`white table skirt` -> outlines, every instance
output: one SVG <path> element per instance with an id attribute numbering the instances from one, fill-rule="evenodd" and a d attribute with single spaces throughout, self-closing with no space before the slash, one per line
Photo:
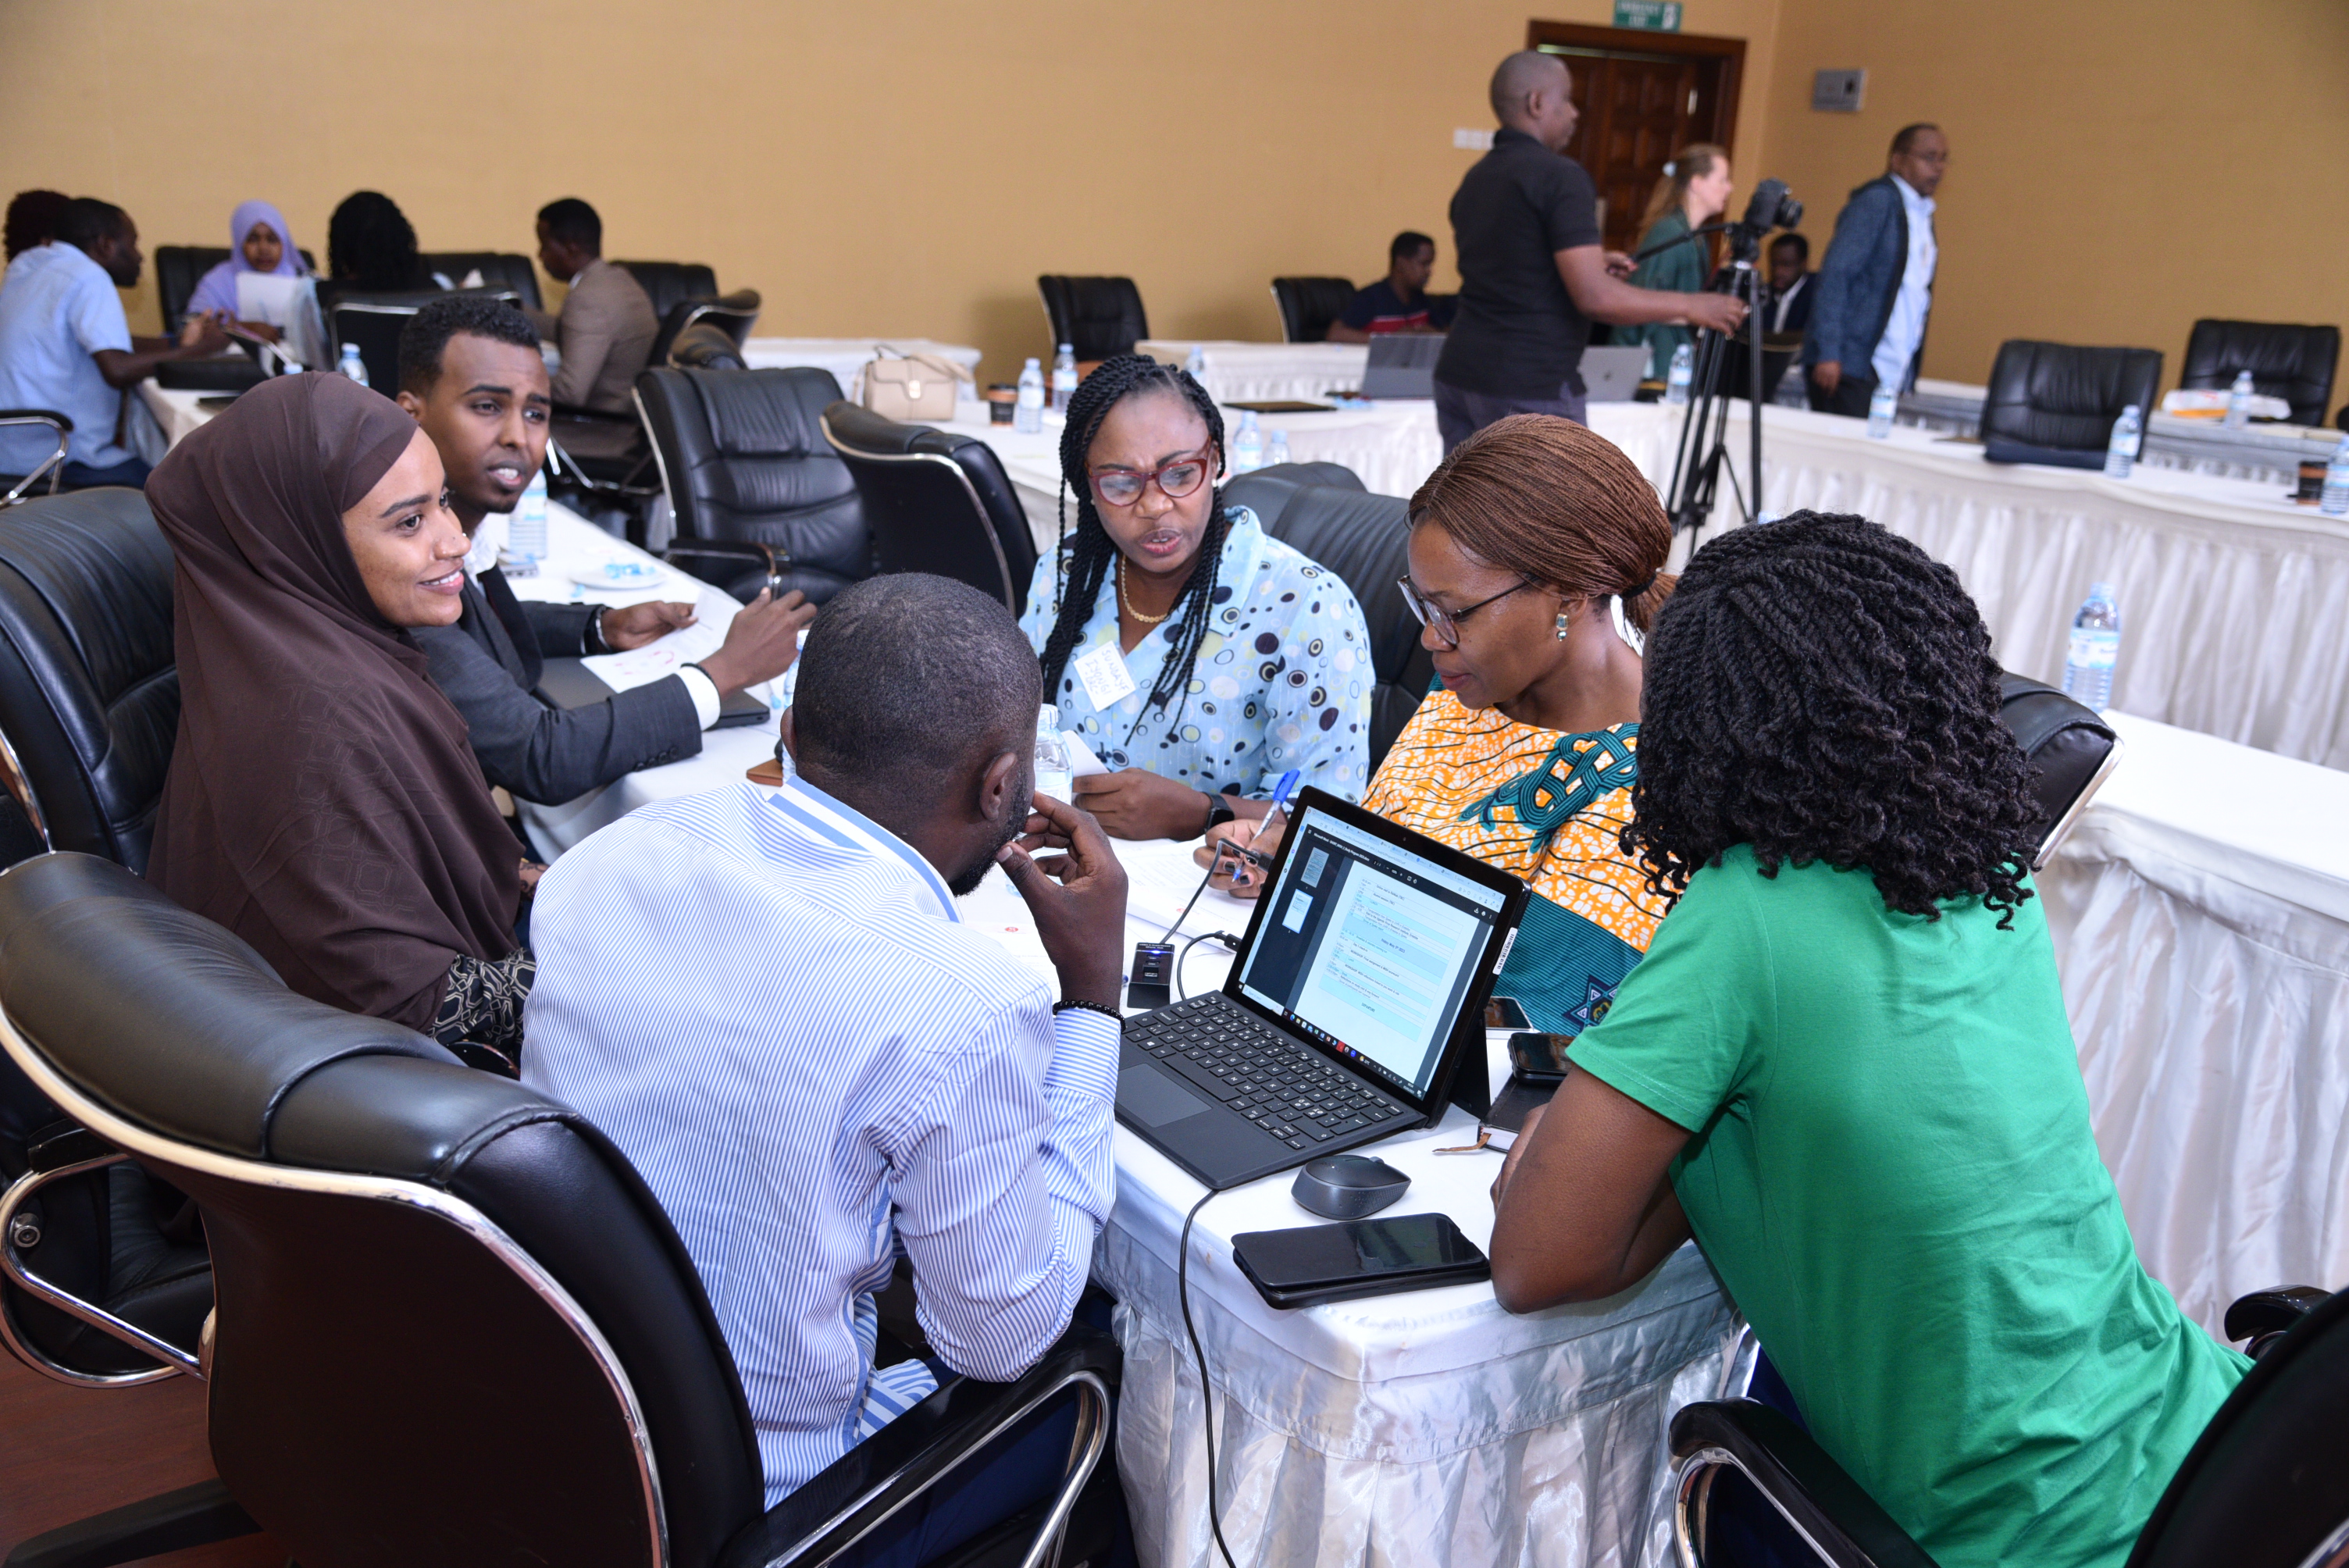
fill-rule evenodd
<path id="1" fill-rule="evenodd" d="M 2121 481 L 2090 470 L 1987 464 L 1980 449 L 1904 427 L 1881 442 L 1866 439 L 1862 421 L 1773 407 L 1765 419 L 1765 499 L 1770 511 L 1852 511 L 1883 523 L 1954 568 L 1979 605 L 2004 667 L 2050 682 L 2060 682 L 2071 619 L 2095 581 L 2116 583 L 2125 631 L 2113 700 L 2122 710 L 2332 767 L 2349 768 L 2349 523 L 2285 501 L 2270 483 L 2146 469 Z"/>
<path id="2" fill-rule="evenodd" d="M 1368 356 L 1368 345 L 1334 343 L 1266 343 L 1224 340 L 1145 340 L 1137 344 L 1136 351 L 1174 366 L 1186 366 L 1195 346 L 1202 356 L 1205 387 L 1217 402 L 1317 399 L 1333 391 L 1358 391 L 1361 387 Z"/>
<path id="3" fill-rule="evenodd" d="M 2128 752 L 2072 837 L 2040 878 L 2102 1154 L 2115 1177 L 2140 1258 L 2197 1320 L 2217 1334 L 2227 1304 L 2244 1292 L 2277 1284 L 2349 1284 L 2349 777 L 2332 770 L 2116 713 Z"/>
<path id="4" fill-rule="evenodd" d="M 923 338 L 793 338 L 753 336 L 743 343 L 743 358 L 750 368 L 813 366 L 830 371 L 841 387 L 843 397 L 854 401 L 861 396 L 863 370 L 878 354 L 934 356 L 957 365 L 976 377 L 982 351 L 971 346 L 944 344 Z M 974 381 L 957 382 L 959 401 L 976 404 L 979 393 Z"/>

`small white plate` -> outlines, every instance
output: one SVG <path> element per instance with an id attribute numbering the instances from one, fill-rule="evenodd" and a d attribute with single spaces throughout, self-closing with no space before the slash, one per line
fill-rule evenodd
<path id="1" fill-rule="evenodd" d="M 668 581 L 670 573 L 661 567 L 632 561 L 606 561 L 591 567 L 574 570 L 568 573 L 571 581 L 589 588 L 616 592 L 634 592 L 662 587 Z"/>

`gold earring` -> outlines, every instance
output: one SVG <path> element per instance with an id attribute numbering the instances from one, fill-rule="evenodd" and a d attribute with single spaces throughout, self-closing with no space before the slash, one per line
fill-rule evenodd
<path id="1" fill-rule="evenodd" d="M 1561 608 L 1557 616 L 1555 636 L 1557 640 L 1564 641 L 1568 636 L 1569 626 L 1569 614 L 1565 609 Z"/>

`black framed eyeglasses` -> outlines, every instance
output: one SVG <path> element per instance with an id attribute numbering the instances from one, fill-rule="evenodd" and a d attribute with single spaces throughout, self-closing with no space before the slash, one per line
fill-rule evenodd
<path id="1" fill-rule="evenodd" d="M 1196 491 L 1209 479 L 1214 464 L 1215 447 L 1211 444 L 1197 452 L 1171 459 L 1149 470 L 1118 469 L 1092 472 L 1089 477 L 1100 500 L 1122 508 L 1137 504 L 1150 483 L 1154 482 L 1168 500 L 1180 500 Z"/>
<path id="2" fill-rule="evenodd" d="M 1447 647 L 1458 648 L 1459 623 L 1480 609 L 1533 585 L 1530 580 L 1522 579 L 1510 588 L 1456 612 L 1449 611 L 1426 597 L 1406 574 L 1398 583 L 1407 607 L 1423 624 L 1434 631 L 1437 636 Z"/>

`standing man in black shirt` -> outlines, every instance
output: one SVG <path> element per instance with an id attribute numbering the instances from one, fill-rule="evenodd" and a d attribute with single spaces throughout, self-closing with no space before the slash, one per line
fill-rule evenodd
<path id="1" fill-rule="evenodd" d="M 1462 288 L 1457 315 L 1435 372 L 1435 407 L 1447 453 L 1476 430 L 1513 413 L 1540 413 L 1585 421 L 1584 385 L 1578 366 L 1593 321 L 1630 325 L 1665 322 L 1733 333 L 1746 315 L 1743 303 L 1725 295 L 1648 291 L 1622 282 L 1630 261 L 1603 253 L 1593 184 L 1586 170 L 1562 155 L 1578 122 L 1567 66 L 1557 57 L 1529 49 L 1506 57 L 1491 79 L 1490 100 L 1499 125 L 1490 151 L 1469 170 L 1450 206 Z"/>

